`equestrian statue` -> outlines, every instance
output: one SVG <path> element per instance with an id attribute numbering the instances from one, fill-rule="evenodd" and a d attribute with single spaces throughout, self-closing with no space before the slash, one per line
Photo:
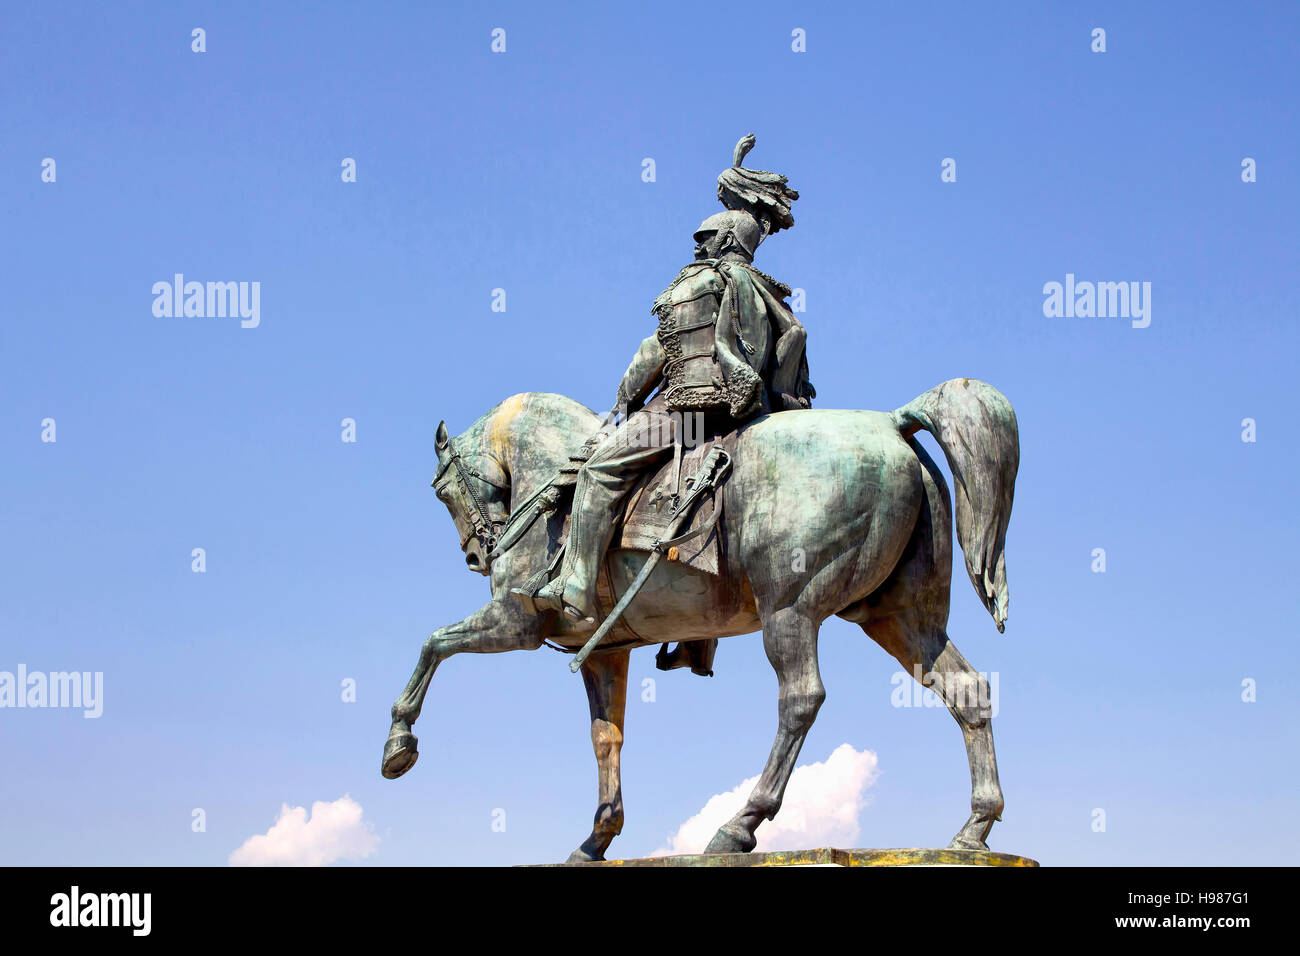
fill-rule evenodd
<path id="1" fill-rule="evenodd" d="M 989 686 L 948 637 L 953 525 L 975 590 L 1002 632 L 1009 603 L 1004 548 L 1019 458 L 1017 418 L 1004 395 L 974 378 L 947 381 L 892 412 L 813 409 L 804 329 L 786 302 L 791 289 L 753 266 L 755 253 L 766 238 L 794 225 L 790 207 L 799 195 L 782 175 L 743 167 L 754 136 L 741 139 L 717 184 L 724 210 L 705 219 L 694 233 L 694 257 L 652 304 L 658 327 L 640 345 L 616 392 L 615 407 L 603 416 L 560 394 L 526 393 L 507 398 L 453 439 L 442 422 L 436 430 L 434 491 L 451 513 L 469 569 L 490 577 L 492 600 L 462 621 L 438 629 L 424 642 L 413 675 L 395 704 L 381 767 L 387 779 L 409 772 L 419 755 L 414 725 L 436 668 L 451 655 L 554 648 L 571 655 L 587 691 L 599 784 L 596 821 L 569 862 L 600 861 L 624 822 L 619 773 L 630 650 L 658 643 L 657 667 L 710 675 L 719 638 L 760 632 L 779 684 L 777 734 L 767 763 L 744 807 L 715 833 L 705 853 L 750 852 L 758 825 L 776 815 L 803 742 L 825 697 L 816 657 L 818 628 L 831 615 L 852 621 L 943 700 L 963 732 L 972 780 L 971 814 L 948 846 L 979 851 L 1003 808 L 992 735 Z M 955 506 L 944 475 L 914 436 L 928 431 L 944 454 L 956 484 Z"/>

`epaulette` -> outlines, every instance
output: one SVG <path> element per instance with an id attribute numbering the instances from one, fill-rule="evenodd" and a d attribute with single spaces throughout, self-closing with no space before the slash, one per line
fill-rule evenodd
<path id="1" fill-rule="evenodd" d="M 734 261 L 730 264 L 741 266 L 767 285 L 772 292 L 779 293 L 778 298 L 784 299 L 792 295 L 792 288 L 748 263 Z"/>

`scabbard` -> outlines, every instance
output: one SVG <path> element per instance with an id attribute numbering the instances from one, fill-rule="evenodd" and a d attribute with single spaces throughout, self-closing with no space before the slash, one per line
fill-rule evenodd
<path id="1" fill-rule="evenodd" d="M 600 643 L 621 617 L 623 613 L 644 584 L 664 554 L 663 550 L 656 549 L 652 552 L 644 565 L 610 613 L 570 663 L 570 671 L 576 673 L 590 654 Z"/>

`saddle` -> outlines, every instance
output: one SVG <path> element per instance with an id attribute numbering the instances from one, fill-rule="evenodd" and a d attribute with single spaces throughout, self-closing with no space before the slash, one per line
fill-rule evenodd
<path id="1" fill-rule="evenodd" d="M 609 549 L 651 551 L 656 543 L 668 537 L 669 526 L 675 517 L 673 509 L 689 492 L 699 477 L 705 460 L 715 445 L 721 444 L 731 454 L 730 435 L 710 437 L 691 448 L 679 448 L 674 456 L 658 468 L 645 474 L 625 499 L 623 515 L 616 525 Z M 716 488 L 704 494 L 685 523 L 676 532 L 677 538 L 695 532 L 693 536 L 670 549 L 666 557 L 694 570 L 713 575 L 719 574 L 722 542 L 722 500 Z"/>
<path id="2" fill-rule="evenodd" d="M 680 563 L 696 571 L 717 576 L 720 572 L 722 532 L 722 498 L 717 494 L 729 471 L 734 432 L 712 437 L 689 449 L 679 446 L 666 463 L 643 476 L 628 495 L 597 576 L 596 609 L 602 620 L 608 617 L 622 596 L 614 590 L 608 552 L 618 549 L 661 553 L 666 560 Z M 570 464 L 523 505 L 504 527 L 494 556 L 506 551 L 542 516 L 555 514 L 571 491 L 585 452 L 571 458 Z M 538 591 L 552 578 L 564 554 L 571 514 L 565 514 L 558 528 L 551 529 L 553 546 L 546 566 L 513 591 L 529 606 Z M 647 643 L 620 618 L 614 625 L 621 637 L 636 643 Z M 696 673 L 708 672 L 707 662 L 698 666 L 693 658 L 690 665 Z M 719 469 L 719 456 L 728 463 Z"/>

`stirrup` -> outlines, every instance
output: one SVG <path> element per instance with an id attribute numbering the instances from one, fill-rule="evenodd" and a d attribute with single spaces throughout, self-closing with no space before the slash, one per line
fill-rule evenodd
<path id="1" fill-rule="evenodd" d="M 540 615 L 548 608 L 538 606 L 537 594 L 549 581 L 550 568 L 548 567 L 530 576 L 521 586 L 509 589 L 509 594 L 515 597 L 531 614 Z"/>
<path id="2" fill-rule="evenodd" d="M 563 577 L 554 580 L 533 595 L 533 600 L 535 605 L 564 614 L 569 619 L 579 623 L 595 624 L 595 618 L 584 613 L 580 609 L 564 600 L 563 595 L 564 590 Z"/>
<path id="3" fill-rule="evenodd" d="M 549 603 L 539 606 L 536 599 L 538 592 L 547 585 L 567 550 L 567 543 L 562 543 L 552 555 L 545 568 L 534 573 L 521 586 L 509 589 L 509 594 L 515 597 L 533 615 L 540 615 L 551 609 Z"/>

